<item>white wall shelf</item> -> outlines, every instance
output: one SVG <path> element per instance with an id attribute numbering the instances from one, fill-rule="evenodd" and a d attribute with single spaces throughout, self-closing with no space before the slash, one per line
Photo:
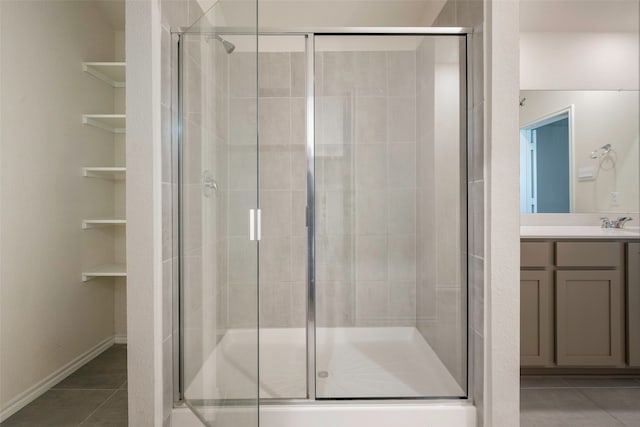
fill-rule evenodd
<path id="1" fill-rule="evenodd" d="M 83 167 L 83 176 L 86 177 L 100 178 L 104 179 L 121 180 L 125 178 L 126 171 L 126 167 Z"/>
<path id="2" fill-rule="evenodd" d="M 126 219 L 122 218 L 108 217 L 98 218 L 86 219 L 82 221 L 82 228 L 86 229 L 104 226 L 126 225 Z"/>
<path id="3" fill-rule="evenodd" d="M 84 114 L 82 117 L 82 123 L 117 134 L 121 134 L 126 132 L 126 115 L 122 114 Z"/>
<path id="4" fill-rule="evenodd" d="M 115 88 L 125 88 L 126 62 L 83 62 L 82 65 L 85 72 L 105 82 Z"/>
<path id="5" fill-rule="evenodd" d="M 97 277 L 126 277 L 126 263 L 112 263 L 98 266 L 86 270 L 82 272 L 82 281 L 85 282 Z"/>

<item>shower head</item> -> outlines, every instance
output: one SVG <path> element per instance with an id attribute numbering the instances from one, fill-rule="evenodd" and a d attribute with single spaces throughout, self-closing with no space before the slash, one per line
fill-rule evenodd
<path id="1" fill-rule="evenodd" d="M 228 54 L 231 54 L 235 49 L 235 45 L 232 43 L 224 39 L 218 35 L 214 35 L 209 38 L 209 40 L 213 38 L 221 42 L 225 50 Z"/>
<path id="2" fill-rule="evenodd" d="M 593 159 L 597 159 L 602 157 L 608 154 L 611 150 L 612 149 L 610 144 L 606 144 L 591 152 L 590 158 Z"/>

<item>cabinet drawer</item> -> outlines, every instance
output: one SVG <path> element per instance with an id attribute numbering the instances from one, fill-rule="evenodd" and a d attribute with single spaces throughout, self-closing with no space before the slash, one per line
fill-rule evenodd
<path id="1" fill-rule="evenodd" d="M 552 265 L 552 242 L 521 242 L 521 267 L 543 267 Z"/>
<path id="2" fill-rule="evenodd" d="M 556 242 L 556 265 L 560 267 L 619 267 L 622 263 L 623 248 L 622 243 L 616 242 Z"/>

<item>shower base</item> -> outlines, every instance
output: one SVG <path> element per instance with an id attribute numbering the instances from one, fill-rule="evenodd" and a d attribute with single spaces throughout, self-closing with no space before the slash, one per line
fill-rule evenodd
<path id="1" fill-rule="evenodd" d="M 318 328 L 316 332 L 316 393 L 318 398 L 346 398 L 350 399 L 422 397 L 463 397 L 465 393 L 420 333 L 414 327 L 360 327 L 356 328 Z M 222 399 L 239 399 L 255 397 L 256 383 L 256 331 L 236 329 L 227 332 L 185 390 L 188 400 L 211 401 Z M 304 327 L 260 330 L 260 398 L 301 399 L 306 398 L 306 332 Z"/>
<path id="2" fill-rule="evenodd" d="M 387 427 L 477 427 L 475 406 L 465 402 L 445 403 L 428 402 L 424 403 L 406 403 L 395 401 L 382 401 L 374 403 L 315 404 L 293 405 L 261 405 L 259 411 L 260 427 Z M 257 427 L 257 417 L 256 408 L 207 408 L 202 411 L 201 415 L 206 421 L 206 425 L 189 409 L 183 407 L 172 410 L 171 425 L 175 427 L 200 427 L 204 425 L 219 427 Z"/>

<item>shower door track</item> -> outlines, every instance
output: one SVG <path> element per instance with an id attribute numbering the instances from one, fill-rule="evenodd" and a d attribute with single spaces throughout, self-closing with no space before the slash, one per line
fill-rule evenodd
<path id="1" fill-rule="evenodd" d="M 297 36 L 333 35 L 337 36 L 344 35 L 376 35 L 380 36 L 407 35 L 425 36 L 434 35 L 447 36 L 445 35 L 461 36 L 473 34 L 473 29 L 469 27 L 356 27 L 290 28 L 264 27 L 257 32 L 251 28 L 241 27 L 219 27 L 214 31 L 203 31 L 197 30 L 191 31 L 185 27 L 180 27 L 172 29 L 172 33 L 183 34 L 198 34 L 251 35 L 263 36 L 264 35 Z"/>
<path id="2" fill-rule="evenodd" d="M 174 54 L 179 54 L 179 41 L 183 34 L 216 35 L 305 36 L 306 84 L 306 144 L 307 180 L 306 215 L 307 237 L 307 323 L 306 328 L 307 398 L 259 398 L 261 405 L 271 405 L 340 404 L 392 402 L 403 403 L 415 403 L 421 401 L 456 402 L 466 401 L 473 403 L 468 391 L 473 389 L 473 344 L 470 332 L 470 323 L 473 318 L 472 307 L 469 303 L 468 260 L 462 264 L 466 298 L 466 312 L 467 372 L 466 397 L 340 398 L 317 398 L 315 381 L 316 371 L 315 330 L 316 326 L 315 263 L 315 138 L 314 130 L 315 120 L 315 36 L 346 36 L 350 35 L 369 36 L 448 36 L 465 37 L 465 62 L 460 64 L 464 67 L 465 106 L 460 108 L 466 115 L 464 134 L 464 155 L 461 160 L 461 210 L 466 213 L 467 205 L 467 191 L 468 155 L 472 142 L 472 115 L 468 112 L 473 103 L 473 94 L 471 78 L 472 56 L 470 46 L 474 28 L 466 27 L 339 27 L 309 28 L 262 28 L 257 32 L 251 28 L 233 27 L 219 27 L 214 31 L 191 30 L 187 27 L 172 28 L 171 33 L 179 36 L 174 38 Z M 174 395 L 178 404 L 184 404 L 182 376 L 182 339 L 174 340 Z M 178 96 L 173 97 L 175 110 L 181 111 L 182 97 L 179 87 L 181 83 L 179 67 L 179 61 L 174 61 L 174 69 L 173 90 Z M 174 134 L 176 161 L 178 171 L 182 139 L 182 115 L 180 111 L 177 118 L 177 135 Z M 466 221 L 462 222 L 461 236 L 464 241 L 462 246 L 468 254 L 468 217 L 465 213 Z M 181 295 L 182 274 L 178 274 L 174 291 L 174 295 Z M 181 230 L 179 226 L 175 228 L 179 245 L 182 250 Z M 182 318 L 182 313 L 174 316 L 174 322 L 180 323 Z M 173 212 L 181 214 L 179 207 Z"/>

